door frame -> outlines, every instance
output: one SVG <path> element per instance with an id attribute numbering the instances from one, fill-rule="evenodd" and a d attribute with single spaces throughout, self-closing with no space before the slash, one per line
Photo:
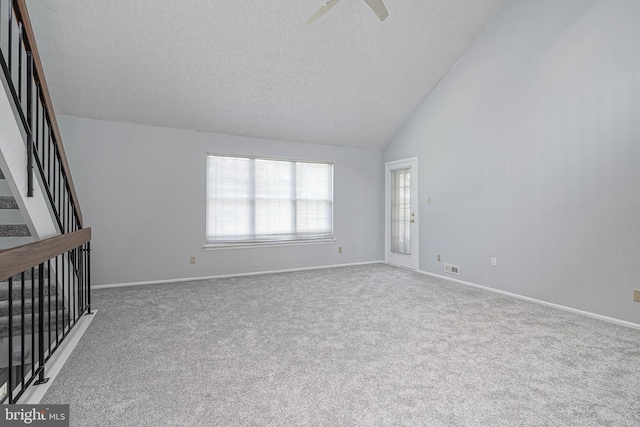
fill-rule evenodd
<path id="1" fill-rule="evenodd" d="M 385 162 L 385 210 L 384 214 L 385 222 L 385 263 L 389 264 L 391 223 L 390 212 L 390 173 L 395 167 L 408 165 L 411 169 L 411 202 L 412 212 L 415 213 L 415 222 L 411 226 L 411 253 L 408 265 L 400 265 L 403 267 L 415 270 L 419 270 L 419 225 L 420 221 L 419 210 L 419 165 L 418 156 L 409 158 Z"/>

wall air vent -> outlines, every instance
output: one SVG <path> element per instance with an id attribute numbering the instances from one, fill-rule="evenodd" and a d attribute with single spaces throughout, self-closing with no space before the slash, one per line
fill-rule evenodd
<path id="1" fill-rule="evenodd" d="M 444 266 L 444 271 L 448 273 L 459 275 L 459 266 L 454 265 L 445 263 Z"/>

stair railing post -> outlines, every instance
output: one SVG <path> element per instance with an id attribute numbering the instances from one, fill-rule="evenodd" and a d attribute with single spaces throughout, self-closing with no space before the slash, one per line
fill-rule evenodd
<path id="1" fill-rule="evenodd" d="M 39 297 L 38 310 L 39 315 L 38 326 L 38 331 L 39 339 L 38 343 L 39 347 L 38 351 L 39 357 L 39 379 L 33 384 L 38 385 L 48 382 L 49 378 L 45 378 L 45 370 L 44 341 L 45 343 L 44 334 L 44 264 L 40 263 L 38 269 L 38 293 Z"/>

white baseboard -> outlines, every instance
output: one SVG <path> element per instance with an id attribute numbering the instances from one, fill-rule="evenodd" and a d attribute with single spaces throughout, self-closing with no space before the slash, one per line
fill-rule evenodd
<path id="1" fill-rule="evenodd" d="M 574 313 L 597 319 L 635 329 L 640 329 L 640 324 L 635 323 L 598 314 L 582 310 L 533 298 L 481 285 L 425 271 L 419 270 L 414 270 L 418 273 L 446 280 L 464 285 L 473 287 L 523 300 L 539 304 Z"/>
<path id="2" fill-rule="evenodd" d="M 39 404 L 42 398 L 51 385 L 91 323 L 98 311 L 93 309 L 92 314 L 86 314 L 81 317 L 68 335 L 45 365 L 46 371 L 46 376 L 50 378 L 47 383 L 40 385 L 32 385 L 28 387 L 18 401 L 17 404 Z"/>
<path id="3" fill-rule="evenodd" d="M 99 289 L 123 287 L 156 284 L 170 283 L 190 281 L 226 278 L 250 276 L 288 272 L 323 269 L 371 264 L 384 263 L 381 259 L 380 261 L 372 261 L 351 263 L 331 265 L 308 267 L 277 270 L 273 270 L 254 272 L 209 276 L 184 278 L 161 280 L 156 280 L 137 282 L 110 284 L 92 286 L 91 289 Z"/>

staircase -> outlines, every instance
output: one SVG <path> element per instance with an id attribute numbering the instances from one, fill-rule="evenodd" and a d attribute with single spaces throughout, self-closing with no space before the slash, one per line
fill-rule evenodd
<path id="1" fill-rule="evenodd" d="M 14 378 L 20 378 L 29 374 L 38 363 L 38 353 L 40 340 L 39 333 L 39 284 L 40 276 L 39 269 L 33 269 L 12 278 L 11 295 L 13 300 L 9 301 L 9 284 L 8 279 L 0 283 L 0 350 L 0 384 L 7 382 L 11 365 Z M 65 333 L 65 320 L 68 320 L 68 311 L 64 306 L 62 297 L 48 268 L 43 268 L 44 290 L 43 302 L 44 306 L 43 329 L 45 349 L 51 350 Z M 12 355 L 8 354 L 10 336 L 12 341 Z M 11 317 L 11 335 L 9 329 Z"/>
<path id="2" fill-rule="evenodd" d="M 2 171 L 0 169 L 0 250 L 6 249 L 23 245 L 33 241 L 32 235 L 28 227 L 23 218 L 15 199 L 12 194 L 6 179 Z"/>
<path id="3" fill-rule="evenodd" d="M 0 404 L 17 404 L 28 388 L 47 383 L 47 363 L 80 319 L 91 312 L 91 267 L 90 252 L 91 229 L 83 226 L 83 219 L 38 52 L 26 5 L 26 0 L 0 0 L 0 169 L 0 287 Z"/>
<path id="4" fill-rule="evenodd" d="M 39 320 L 39 269 L 25 271 L 23 280 L 22 274 L 13 277 L 11 294 L 12 300 L 10 305 L 9 298 L 9 286 L 8 279 L 0 283 L 0 339 L 1 347 L 5 348 L 7 338 L 9 334 L 9 317 L 11 313 L 11 328 L 14 339 L 13 352 L 14 365 L 21 362 L 22 346 L 21 334 L 25 335 L 25 357 L 29 357 L 32 353 L 32 336 L 37 348 L 37 331 Z M 49 273 L 48 269 L 43 269 L 44 289 L 44 317 L 45 335 L 48 335 L 49 324 L 52 332 L 56 331 L 56 323 L 59 334 L 63 331 L 65 317 L 67 314 L 61 294 L 58 290 L 55 279 Z M 0 369 L 5 370 L 9 365 L 7 352 L 0 352 Z M 51 335 L 54 340 L 57 333 Z"/>

